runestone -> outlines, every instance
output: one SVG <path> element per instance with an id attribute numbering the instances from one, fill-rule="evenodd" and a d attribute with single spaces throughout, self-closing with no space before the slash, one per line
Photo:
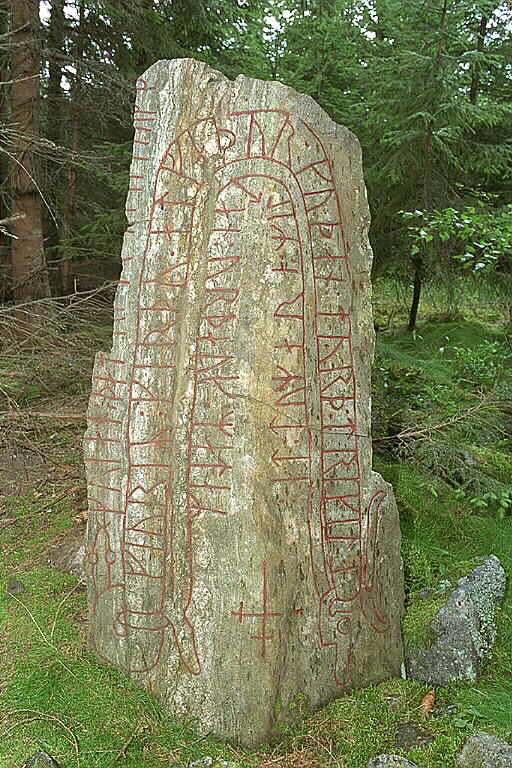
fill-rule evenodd
<path id="1" fill-rule="evenodd" d="M 355 686 L 371 684 L 400 673 L 403 584 L 398 517 L 392 490 L 371 468 L 370 375 L 374 343 L 370 296 L 369 215 L 357 139 L 345 128 L 334 123 L 312 99 L 282 85 L 240 77 L 232 82 L 197 60 L 158 61 L 138 81 L 122 270 L 115 299 L 112 350 L 96 355 L 85 442 L 89 511 L 87 561 L 91 638 L 99 656 L 125 670 L 153 691 L 172 713 L 195 716 L 201 728 L 227 740 L 251 747 L 274 739 L 305 710 L 312 710 Z"/>

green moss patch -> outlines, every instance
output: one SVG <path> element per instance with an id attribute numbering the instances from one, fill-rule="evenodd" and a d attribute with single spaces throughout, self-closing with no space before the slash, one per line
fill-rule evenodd
<path id="1" fill-rule="evenodd" d="M 45 545 L 51 539 L 74 525 L 74 516 L 76 512 L 73 508 L 73 501 L 68 497 L 51 499 L 47 497 L 45 500 L 35 497 L 33 493 L 27 493 L 22 498 L 8 497 L 4 499 L 5 516 L 9 521 L 0 532 L 0 569 L 3 574 L 13 573 L 18 567 L 24 570 L 35 561 L 39 561 Z"/>

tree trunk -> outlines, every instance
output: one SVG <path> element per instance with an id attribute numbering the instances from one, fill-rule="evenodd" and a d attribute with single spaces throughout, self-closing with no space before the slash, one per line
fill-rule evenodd
<path id="1" fill-rule="evenodd" d="M 39 0 L 12 0 L 11 8 L 12 52 L 11 129 L 14 133 L 12 153 L 14 159 L 12 174 L 13 183 L 12 234 L 11 258 L 13 273 L 13 291 L 16 304 L 50 296 L 49 280 L 44 256 L 41 208 L 41 197 L 35 178 L 36 171 L 33 147 L 39 137 Z M 19 327 L 22 335 L 29 334 L 33 327 L 31 316 L 23 312 L 23 317 L 18 315 Z"/>
<path id="2" fill-rule="evenodd" d="M 47 111 L 48 116 L 47 135 L 48 139 L 58 145 L 62 142 L 62 129 L 61 125 L 62 115 L 62 62 L 64 54 L 64 33 L 65 29 L 64 6 L 64 0 L 52 0 L 49 29 L 48 72 L 49 76 L 48 80 Z"/>
<path id="3" fill-rule="evenodd" d="M 0 222 L 9 219 L 10 207 L 9 182 L 9 166 L 7 153 L 0 152 Z M 10 249 L 10 238 L 0 228 L 0 283 L 3 287 L 0 292 L 0 302 L 4 302 L 6 298 L 6 287 L 9 281 L 5 278 L 9 271 Z M 4 85 L 0 90 L 0 125 L 7 125 L 9 121 L 9 88 Z M 8 54 L 4 51 L 0 51 L 0 82 L 8 83 L 10 79 L 10 72 Z M 0 37 L 8 34 L 8 12 L 7 3 L 0 3 Z M 3 226 L 7 229 L 7 225 Z"/>
<path id="4" fill-rule="evenodd" d="M 480 85 L 480 63 L 478 57 L 473 67 L 472 78 L 470 92 L 470 101 L 472 104 L 476 104 Z M 477 41 L 476 50 L 478 54 L 482 53 L 484 48 L 484 42 L 487 30 L 488 18 L 484 15 L 482 15 L 477 36 Z"/>
<path id="5" fill-rule="evenodd" d="M 46 136 L 57 147 L 63 144 L 62 120 L 63 116 L 62 65 L 65 53 L 64 46 L 65 23 L 64 10 L 64 0 L 53 0 L 51 7 L 49 26 L 48 53 L 48 79 Z M 44 223 L 46 250 L 55 258 L 59 241 L 58 221 L 58 190 L 60 186 L 59 179 L 60 174 L 55 170 L 51 176 L 47 174 L 46 191 L 53 213 L 46 209 Z"/>
<path id="6" fill-rule="evenodd" d="M 424 210 L 428 212 L 430 205 L 430 196 L 432 161 L 434 126 L 434 120 L 432 114 L 427 125 L 424 148 L 424 169 L 422 187 L 422 201 Z M 413 258 L 414 274 L 413 297 L 409 315 L 409 320 L 407 330 L 411 332 L 415 329 L 424 273 L 425 256 L 420 253 Z M 449 0 L 444 0 L 440 13 L 439 30 L 436 53 L 434 61 L 433 76 L 435 82 L 438 78 L 442 62 L 445 27 Z M 432 104 L 431 108 L 433 113 L 436 104 Z"/>
<path id="7" fill-rule="evenodd" d="M 76 197 L 77 175 L 76 165 L 72 161 L 68 166 L 67 189 L 67 201 L 64 215 L 59 263 L 60 271 L 60 286 L 63 295 L 69 294 L 73 289 L 72 253 L 71 248 L 72 229 Z M 74 155 L 79 149 L 80 123 L 81 114 L 80 105 L 82 64 L 85 33 L 85 9 L 83 0 L 79 2 L 79 18 L 75 50 L 75 66 L 76 70 L 75 79 L 72 89 L 72 119 L 70 143 L 69 147 Z"/>
<path id="8" fill-rule="evenodd" d="M 419 253 L 413 261 L 414 267 L 414 274 L 413 297 L 409 315 L 409 319 L 407 329 L 410 333 L 415 330 L 422 285 L 423 269 L 423 261 Z"/>
<path id="9" fill-rule="evenodd" d="M 376 40 L 380 42 L 384 41 L 386 37 L 386 33 L 385 32 L 387 16 L 386 10 L 386 3 L 381 0 L 375 0 L 373 4 L 375 18 L 373 28 Z"/>

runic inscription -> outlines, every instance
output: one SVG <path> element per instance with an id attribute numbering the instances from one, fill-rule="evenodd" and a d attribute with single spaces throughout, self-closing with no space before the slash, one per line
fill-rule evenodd
<path id="1" fill-rule="evenodd" d="M 113 350 L 96 355 L 85 445 L 89 498 L 88 565 L 92 639 L 99 654 L 144 681 L 177 712 L 192 712 L 217 735 L 251 745 L 273 737 L 274 729 L 290 720 L 293 707 L 275 707 L 276 696 L 284 704 L 306 689 L 313 707 L 352 685 L 374 682 L 399 671 L 401 657 L 399 627 L 402 593 L 398 522 L 391 489 L 371 470 L 369 376 L 373 337 L 368 297 L 370 254 L 366 236 L 367 212 L 357 141 L 309 100 L 282 86 L 239 78 L 234 84 L 198 61 L 159 62 L 138 80 L 134 122 L 134 147 L 126 212 L 128 221 L 122 253 L 123 270 L 114 303 Z M 236 717 L 231 711 L 234 699 L 240 704 Z"/>
<path id="2" fill-rule="evenodd" d="M 261 620 L 261 634 L 257 635 L 251 635 L 251 639 L 261 641 L 261 654 L 263 658 L 266 656 L 267 642 L 273 639 L 274 635 L 268 633 L 268 620 L 277 617 L 282 617 L 283 613 L 278 611 L 274 611 L 269 608 L 268 601 L 267 562 L 263 560 L 262 571 L 262 604 L 261 611 L 257 611 L 253 612 L 244 610 L 244 601 L 241 599 L 238 611 L 231 611 L 232 615 L 238 617 L 240 625 L 247 618 L 255 618 Z M 295 615 L 303 613 L 303 608 L 290 610 L 290 613 Z"/>

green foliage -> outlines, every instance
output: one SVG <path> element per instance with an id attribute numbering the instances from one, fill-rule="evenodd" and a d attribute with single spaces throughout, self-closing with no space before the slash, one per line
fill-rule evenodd
<path id="1" fill-rule="evenodd" d="M 396 746 L 396 736 L 399 726 L 410 721 L 433 734 L 435 739 L 426 749 L 416 748 L 407 753 L 407 758 L 425 768 L 444 768 L 455 764 L 455 756 L 468 730 L 462 732 L 456 727 L 453 718 L 444 714 L 441 708 L 427 721 L 418 712 L 419 703 L 429 687 L 417 682 L 393 680 L 340 699 L 326 708 L 338 721 L 336 744 L 338 752 L 344 755 L 346 768 L 360 768 L 368 763 L 370 758 L 382 753 L 403 754 Z"/>
<path id="2" fill-rule="evenodd" d="M 467 347 L 454 345 L 453 350 L 456 356 L 456 366 L 455 377 L 459 382 L 489 390 L 495 385 L 498 379 L 508 377 L 512 366 L 512 347 L 504 340 L 486 338 L 478 346 Z"/>
<path id="3" fill-rule="evenodd" d="M 461 704 L 457 709 L 456 713 L 454 716 L 453 721 L 456 726 L 460 728 L 470 728 L 474 730 L 478 729 L 478 724 L 483 716 L 481 712 L 473 706 L 469 704 Z"/>
<path id="4" fill-rule="evenodd" d="M 0 541 L 0 574 L 8 572 L 14 568 L 30 562 L 39 557 L 45 543 L 56 535 L 73 526 L 72 512 L 69 499 L 61 499 L 54 504 L 49 497 L 44 504 L 31 492 L 15 497 L 4 497 L 3 506 L 9 523 L 3 531 Z"/>
<path id="5" fill-rule="evenodd" d="M 458 693 L 459 705 L 456 718 L 454 722 L 462 727 L 470 727 L 474 730 L 480 730 L 484 728 L 483 721 L 491 721 L 508 732 L 512 732 L 512 683 L 509 677 L 502 676 L 499 680 L 490 681 L 482 681 L 473 688 Z"/>
<path id="6" fill-rule="evenodd" d="M 428 648 L 435 641 L 436 636 L 432 629 L 431 625 L 438 611 L 444 603 L 444 599 L 430 599 L 426 598 L 421 600 L 411 601 L 408 605 L 407 609 L 403 622 L 403 638 L 405 649 L 418 648 Z"/>
<path id="7" fill-rule="evenodd" d="M 472 445 L 471 450 L 488 466 L 489 470 L 497 480 L 504 484 L 508 483 L 512 477 L 512 453 L 510 449 L 509 441 L 506 438 L 499 441 L 486 445 Z"/>
<path id="8" fill-rule="evenodd" d="M 481 678 L 472 686 L 449 686 L 446 691 L 448 697 L 458 704 L 458 711 L 463 719 L 468 719 L 468 714 L 479 712 L 478 716 L 473 721 L 473 729 L 500 730 L 509 742 L 512 738 L 512 592 L 509 582 L 505 600 L 496 615 L 497 635 L 497 642 L 486 658 Z"/>
<path id="9" fill-rule="evenodd" d="M 512 382 L 510 374 L 512 351 L 503 330 L 488 324 L 460 321 L 456 323 L 431 323 L 412 334 L 403 331 L 378 333 L 373 404 L 375 449 L 384 456 L 407 458 L 463 494 L 470 511 L 475 509 L 468 500 L 485 497 L 486 509 L 490 514 L 502 514 L 508 503 L 511 436 L 503 418 L 512 394 Z"/>
<path id="10" fill-rule="evenodd" d="M 489 204 L 500 202 L 487 195 L 479 195 L 477 206 L 466 206 L 460 210 L 450 207 L 441 210 L 425 211 L 401 211 L 403 218 L 407 220 L 416 219 L 419 223 L 408 227 L 417 242 L 430 242 L 437 236 L 442 241 L 446 241 L 453 237 L 463 246 L 464 253 L 455 253 L 454 257 L 460 260 L 468 267 L 478 270 L 496 265 L 500 258 L 509 258 L 512 254 L 512 204 L 494 208 Z"/>
<path id="11" fill-rule="evenodd" d="M 501 520 L 493 516 L 475 514 L 470 505 L 449 485 L 417 467 L 413 461 L 403 462 L 398 465 L 377 459 L 376 467 L 388 481 L 393 483 L 401 515 L 402 532 L 404 537 L 403 551 L 407 588 L 410 595 L 415 594 L 425 586 L 433 586 L 443 578 L 454 579 L 462 562 L 464 568 L 476 557 L 495 553 L 501 560 L 506 568 L 512 567 L 512 561 L 509 544 L 510 519 Z"/>
<path id="12" fill-rule="evenodd" d="M 199 58 L 233 78 L 238 74 L 278 80 L 314 97 L 334 119 L 352 129 L 362 142 L 372 218 L 371 236 L 379 272 L 397 276 L 408 290 L 413 268 L 408 228 L 397 213 L 405 209 L 425 212 L 426 234 L 421 240 L 421 278 L 454 282 L 463 270 L 451 256 L 452 242 L 445 240 L 449 227 L 469 236 L 467 217 L 473 219 L 471 239 L 480 244 L 470 258 L 463 255 L 472 251 L 458 249 L 458 255 L 486 278 L 504 245 L 484 237 L 488 223 L 477 202 L 482 195 L 491 202 L 489 216 L 499 217 L 498 207 L 509 203 L 512 150 L 510 140 L 512 80 L 510 74 L 510 16 L 504 6 L 489 8 L 459 0 L 444 3 L 386 0 L 372 3 L 335 0 L 268 1 L 206 0 L 133 0 L 84 0 L 85 15 L 82 26 L 66 2 L 62 39 L 50 40 L 49 20 L 44 17 L 42 32 L 49 58 L 66 73 L 60 88 L 60 115 L 57 128 L 48 88 L 48 66 L 42 68 L 42 134 L 61 145 L 46 158 L 45 192 L 60 227 L 67 208 L 67 173 L 72 163 L 78 170 L 78 203 L 75 207 L 69 246 L 74 259 L 114 260 L 118 256 L 124 224 L 123 212 L 132 132 L 133 81 L 156 60 L 180 57 Z M 73 116 L 79 115 L 78 151 L 67 152 L 73 133 Z M 75 88 L 77 38 L 83 47 L 79 88 Z M 55 235 L 47 239 L 50 257 L 59 259 Z M 484 15 L 487 29 L 480 47 L 478 35 Z M 118 265 L 114 262 L 108 273 L 115 278 Z M 437 217 L 437 235 L 429 231 Z"/>
<path id="13" fill-rule="evenodd" d="M 76 591 L 76 579 L 47 569 L 38 569 L 22 575 L 27 591 L 10 605 L 2 627 L 4 642 L 3 648 L 16 663 L 8 668 L 0 661 L 0 675 L 9 677 L 0 697 L 2 711 L 1 756 L 12 764 L 20 765 L 34 750 L 34 742 L 56 757 L 62 767 L 79 765 L 83 768 L 114 766 L 121 758 L 125 766 L 159 766 L 162 760 L 197 759 L 206 754 L 225 756 L 230 752 L 211 740 L 200 739 L 191 722 L 172 722 L 151 695 L 127 680 L 121 672 L 100 662 L 84 647 L 83 619 L 86 608 L 84 593 Z"/>
<path id="14" fill-rule="evenodd" d="M 383 0 L 376 3 L 319 0 L 248 2 L 229 0 L 134 0 L 85 0 L 85 27 L 79 30 L 77 14 L 68 12 L 59 58 L 65 64 L 59 142 L 64 148 L 70 144 L 74 106 L 79 110 L 79 155 L 58 150 L 48 155 L 44 190 L 60 224 L 67 204 L 65 179 L 70 166 L 78 166 L 78 193 L 71 243 L 74 260 L 94 256 L 99 262 L 114 261 L 120 250 L 132 133 L 133 80 L 159 58 L 190 56 L 203 60 L 227 73 L 277 79 L 315 97 L 334 119 L 352 128 L 362 142 L 373 220 L 371 233 L 379 272 L 401 278 L 398 282 L 378 285 L 378 323 L 389 329 L 378 337 L 374 404 L 376 465 L 395 488 L 401 517 L 408 606 L 404 629 L 408 644 L 428 635 L 429 621 L 437 604 L 435 589 L 442 579 L 455 580 L 476 563 L 474 558 L 494 552 L 512 574 L 510 547 L 512 458 L 509 419 L 512 394 L 510 344 L 502 328 L 504 311 L 490 289 L 510 297 L 510 125 L 512 94 L 510 16 L 504 5 Z M 85 597 L 72 578 L 41 565 L 45 545 L 73 525 L 73 504 L 67 499 L 53 503 L 31 494 L 4 500 L 0 543 L 2 576 L 22 571 L 28 593 L 0 603 L 2 650 L 0 656 L 1 758 L 19 766 L 36 743 L 56 755 L 63 767 L 130 766 L 184 765 L 207 754 L 222 756 L 239 766 L 255 766 L 275 756 L 241 754 L 197 734 L 192 723 L 170 719 L 151 696 L 88 652 L 84 629 Z M 309 764 L 360 767 L 377 752 L 394 751 L 396 728 L 405 721 L 422 722 L 417 709 L 427 687 L 410 681 L 392 681 L 339 699 L 290 735 L 282 748 L 312 757 Z M 425 751 L 413 750 L 408 756 L 423 768 L 450 767 L 465 736 L 477 726 L 512 737 L 512 607 L 510 587 L 498 619 L 498 641 L 476 686 L 452 686 L 437 692 L 440 701 L 427 725 L 436 739 Z M 106 340 L 111 328 L 106 318 L 95 330 L 81 328 L 64 341 L 74 354 L 56 357 L 53 342 L 43 368 L 27 365 L 23 377 L 0 375 L 0 386 L 7 403 L 28 404 L 55 389 L 70 394 L 83 384 L 69 358 L 78 356 L 79 339 Z M 411 270 L 410 256 L 421 256 L 424 291 L 421 307 L 429 322 L 410 335 L 395 329 L 405 320 Z M 80 33 L 85 38 L 80 97 L 75 99 L 75 42 Z M 50 134 L 47 65 L 42 71 L 42 135 Z M 425 586 L 433 588 L 433 600 L 415 603 L 412 597 Z M 485 13 L 488 31 L 479 50 L 477 34 Z"/>
<path id="15" fill-rule="evenodd" d="M 512 204 L 500 207 L 496 196 L 476 194 L 477 205 L 466 206 L 458 210 L 450 206 L 442 210 L 405 212 L 401 212 L 403 218 L 411 222 L 408 227 L 411 239 L 411 254 L 418 254 L 427 244 L 437 241 L 440 245 L 444 244 L 453 259 L 457 260 L 464 269 L 492 276 L 508 297 L 512 287 Z"/>
<path id="16" fill-rule="evenodd" d="M 72 496 L 52 499 L 47 487 L 43 498 L 33 492 L 3 500 L 8 525 L 0 525 L 1 582 L 13 574 L 22 580 L 28 591 L 1 602 L 0 702 L 0 765 L 21 765 L 36 744 L 54 754 L 63 768 L 114 768 L 118 765 L 152 768 L 165 764 L 183 765 L 209 755 L 227 760 L 235 768 L 255 768 L 283 757 L 283 765 L 361 767 L 373 754 L 396 751 L 396 732 L 403 722 L 413 722 L 427 729 L 435 739 L 425 750 L 413 749 L 407 756 L 423 768 L 455 768 L 455 757 L 466 736 L 478 727 L 512 738 L 510 718 L 511 691 L 506 678 L 512 674 L 512 607 L 510 590 L 498 619 L 498 640 L 476 685 L 454 685 L 437 691 L 437 705 L 427 721 L 417 710 L 428 687 L 419 682 L 395 680 L 341 697 L 283 736 L 283 742 L 276 750 L 249 754 L 201 736 L 192 721 L 170 718 L 148 692 L 140 689 L 119 671 L 99 661 L 86 645 L 86 598 L 74 578 L 47 567 L 45 548 L 72 526 L 78 507 Z M 503 431 L 503 411 L 478 413 L 436 436 L 436 430 L 419 437 L 396 440 L 396 429 L 422 429 L 460 414 L 461 408 L 475 403 L 474 383 L 463 372 L 470 362 L 485 382 L 485 366 L 497 359 L 495 373 L 503 394 L 507 384 L 502 374 L 508 362 L 502 329 L 473 321 L 440 322 L 436 311 L 434 321 L 413 335 L 392 329 L 380 335 L 375 399 L 378 435 L 391 438 L 377 443 L 376 467 L 394 486 L 400 511 L 407 598 L 404 634 L 407 646 L 430 638 L 429 622 L 440 604 L 437 591 L 442 580 L 452 584 L 476 565 L 476 558 L 494 552 L 511 573 L 510 512 L 502 516 L 496 506 L 502 489 L 510 489 L 510 439 Z M 98 311 L 95 328 L 75 328 L 71 340 L 74 351 L 87 354 L 76 342 L 86 334 L 95 348 L 111 333 L 106 316 Z M 45 436 L 59 452 L 56 464 L 73 462 L 66 436 L 55 430 Z M 386 300 L 395 291 L 388 287 L 376 296 L 386 317 Z M 424 586 L 432 587 L 432 597 L 423 602 L 414 598 Z M 306 691 L 293 702 L 307 716 Z M 473 498 L 485 498 L 487 508 L 472 504 Z M 475 463 L 468 464 L 461 452 L 468 451 Z M 75 369 L 65 368 L 69 378 L 76 378 Z"/>
<path id="17" fill-rule="evenodd" d="M 492 187 L 503 173 L 507 177 L 506 161 L 501 152 L 500 141 L 482 141 L 483 134 L 491 134 L 485 122 L 503 125 L 507 111 L 500 93 L 492 89 L 491 79 L 486 80 L 485 108 L 477 103 L 472 104 L 467 96 L 472 74 L 467 62 L 473 57 L 474 37 L 480 20 L 479 9 L 464 2 L 453 2 L 440 6 L 433 3 L 410 3 L 399 8 L 390 1 L 383 6 L 388 15 L 387 24 L 375 46 L 381 52 L 369 61 L 368 74 L 378 86 L 367 101 L 368 119 L 359 132 L 364 146 L 368 146 L 366 163 L 370 196 L 374 213 L 373 240 L 379 263 L 385 255 L 388 270 L 394 261 L 403 275 L 404 251 L 410 253 L 406 233 L 397 221 L 396 214 L 400 208 L 428 210 L 447 206 L 460 196 L 458 183 L 470 177 L 469 167 L 473 164 L 476 180 L 484 178 Z M 431 275 L 440 269 L 448 276 L 442 242 L 428 238 L 422 254 L 425 273 Z M 497 55 L 496 67 L 503 67 L 502 50 L 487 41 L 481 60 L 482 69 L 490 66 L 486 56 Z M 487 152 L 488 164 L 483 177 L 480 154 Z"/>
<path id="18" fill-rule="evenodd" d="M 276 759 L 276 752 L 251 754 L 232 750 L 210 738 L 201 737 L 190 720 L 176 720 L 167 715 L 153 697 L 111 666 L 101 663 L 86 647 L 84 616 L 86 611 L 85 594 L 78 589 L 75 578 L 38 565 L 20 574 L 27 591 L 17 598 L 4 601 L 6 608 L 2 623 L 3 653 L 0 657 L 0 678 L 4 681 L 0 697 L 2 712 L 2 758 L 14 765 L 21 764 L 36 744 L 55 756 L 63 767 L 103 768 L 121 763 L 129 767 L 157 768 L 161 763 L 183 765 L 208 755 L 226 760 L 235 768 L 254 768 L 266 760 Z M 495 730 L 505 738 L 510 729 L 506 712 L 498 712 L 511 694 L 506 687 L 498 689 L 491 678 L 484 678 L 474 691 L 458 685 L 437 694 L 440 701 L 427 723 L 418 712 L 418 706 L 428 687 L 418 682 L 394 680 L 344 696 L 286 735 L 280 750 L 282 756 L 307 755 L 311 765 L 335 765 L 341 762 L 349 768 L 358 768 L 376 753 L 396 752 L 396 731 L 403 722 L 415 722 L 431 731 L 434 740 L 425 751 L 417 749 L 407 755 L 424 768 L 440 768 L 452 765 L 462 742 L 475 726 Z M 427 487 L 429 476 L 399 469 L 398 496 L 401 506 L 407 493 L 418 497 L 418 483 Z M 14 499 L 10 511 L 27 521 L 27 527 L 18 535 L 42 543 L 33 521 L 34 501 L 29 498 L 16 512 Z M 462 564 L 453 559 L 444 571 L 441 566 L 445 559 L 439 551 L 433 577 L 457 578 L 463 568 L 472 566 L 471 560 Z M 438 500 L 433 497 L 421 511 L 423 523 L 428 526 L 429 510 L 446 503 L 440 485 Z M 504 647 L 496 647 L 495 665 L 503 665 Z M 446 700 L 457 703 L 456 714 L 446 714 Z M 4 546 L 6 531 L 0 531 L 0 541 Z M 396 465 L 389 465 L 390 472 L 396 475 Z M 431 559 L 436 549 L 425 550 Z M 450 548 L 459 536 L 453 534 Z"/>
<path id="19" fill-rule="evenodd" d="M 455 491 L 459 499 L 466 499 L 471 507 L 476 511 L 484 512 L 485 511 L 489 512 L 500 520 L 504 520 L 505 516 L 512 511 L 512 485 L 501 488 L 498 492 L 489 491 L 479 495 L 468 498 L 464 490 L 460 488 Z"/>
<path id="20" fill-rule="evenodd" d="M 377 345 L 380 371 L 375 380 L 374 410 L 380 435 L 388 439 L 376 440 L 376 466 L 394 486 L 401 517 L 402 543 L 407 595 L 404 637 L 406 645 L 413 646 L 433 639 L 428 626 L 439 605 L 435 590 L 444 579 L 453 584 L 477 564 L 476 558 L 492 553 L 498 555 L 508 575 L 512 572 L 512 559 L 510 554 L 512 443 L 507 417 L 511 393 L 510 368 L 510 347 L 502 330 L 494 326 L 460 321 L 456 324 L 430 323 L 414 335 L 403 332 L 381 334 Z M 485 661 L 482 677 L 475 686 L 453 685 L 436 694 L 457 704 L 451 723 L 462 731 L 482 729 L 500 732 L 507 739 L 512 733 L 510 676 L 512 672 L 512 595 L 510 581 L 503 606 L 497 617 L 497 643 Z M 394 442 L 392 433 L 397 431 L 420 433 Z M 415 597 L 425 586 L 432 590 L 425 602 Z M 480 401 L 490 406 L 472 413 L 471 408 Z M 444 425 L 438 432 L 428 426 Z M 449 423 L 460 416 L 460 422 Z"/>

